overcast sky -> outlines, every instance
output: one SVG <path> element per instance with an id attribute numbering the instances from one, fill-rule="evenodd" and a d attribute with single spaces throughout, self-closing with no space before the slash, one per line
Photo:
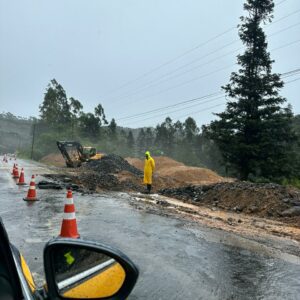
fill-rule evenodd
<path id="1" fill-rule="evenodd" d="M 92 111 L 99 102 L 103 105 L 108 119 L 115 118 L 118 124 L 130 127 L 153 126 L 169 115 L 175 120 L 183 120 L 189 115 L 195 118 L 199 126 L 215 118 L 212 112 L 222 111 L 226 100 L 218 95 L 207 99 L 200 99 L 164 110 L 163 107 L 191 99 L 205 96 L 220 91 L 220 86 L 228 82 L 231 71 L 236 70 L 236 55 L 241 47 L 235 26 L 239 23 L 239 18 L 243 13 L 243 0 L 212 0 L 208 1 L 190 0 L 49 0 L 0 0 L 0 110 L 22 116 L 38 116 L 41 102 L 48 83 L 53 77 L 65 88 L 68 97 L 73 97 L 81 101 L 85 111 Z M 276 0 L 274 23 L 266 27 L 272 58 L 276 60 L 274 71 L 284 73 L 300 68 L 300 0 Z M 295 113 L 300 113 L 299 79 L 300 74 L 284 79 L 290 81 L 281 92 L 292 105 Z M 122 118 L 157 109 L 160 110 L 134 118 Z"/>

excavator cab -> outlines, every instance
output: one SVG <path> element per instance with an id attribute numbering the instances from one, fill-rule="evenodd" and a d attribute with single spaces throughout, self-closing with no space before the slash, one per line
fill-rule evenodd
<path id="1" fill-rule="evenodd" d="M 90 159 L 91 158 L 97 154 L 96 149 L 97 148 L 91 147 L 83 147 L 83 154 L 86 159 Z"/>

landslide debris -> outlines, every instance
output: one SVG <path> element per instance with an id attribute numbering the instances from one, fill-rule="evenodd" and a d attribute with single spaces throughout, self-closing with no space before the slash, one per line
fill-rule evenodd
<path id="1" fill-rule="evenodd" d="M 166 196 L 176 198 L 183 201 L 197 205 L 211 206 L 223 209 L 250 214 L 254 214 L 262 217 L 286 219 L 287 222 L 293 222 L 300 227 L 300 190 L 293 188 L 271 183 L 256 183 L 238 181 L 234 182 L 226 182 L 208 185 L 190 185 L 185 187 L 161 189 L 159 193 Z"/>
<path id="2" fill-rule="evenodd" d="M 87 163 L 84 167 L 86 169 L 91 169 L 97 172 L 101 173 L 110 174 L 114 174 L 118 173 L 122 171 L 127 171 L 135 175 L 139 176 L 143 174 L 143 172 L 130 164 L 129 162 L 120 156 L 114 154 L 110 154 L 103 157 L 99 160 L 93 160 Z"/>
<path id="3" fill-rule="evenodd" d="M 103 157 L 99 160 L 93 160 L 88 162 L 78 169 L 77 182 L 81 184 L 86 188 L 90 190 L 95 191 L 98 189 L 121 190 L 141 190 L 141 180 L 143 172 L 130 164 L 124 159 L 120 156 L 114 154 L 110 154 Z M 121 174 L 126 174 L 127 178 L 122 178 Z M 139 184 L 135 183 L 138 182 Z"/>

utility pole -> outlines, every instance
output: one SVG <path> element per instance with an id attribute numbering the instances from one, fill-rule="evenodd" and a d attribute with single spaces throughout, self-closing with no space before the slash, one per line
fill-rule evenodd
<path id="1" fill-rule="evenodd" d="M 34 145 L 35 134 L 36 126 L 36 121 L 34 121 L 33 126 L 33 134 L 32 139 L 31 154 L 31 161 L 33 159 L 33 155 Z"/>

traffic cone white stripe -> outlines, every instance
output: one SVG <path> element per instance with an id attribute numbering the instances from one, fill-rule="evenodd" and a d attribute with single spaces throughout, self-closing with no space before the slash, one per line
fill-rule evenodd
<path id="1" fill-rule="evenodd" d="M 35 190 L 35 186 L 30 186 L 29 189 L 34 190 Z"/>
<path id="2" fill-rule="evenodd" d="M 73 198 L 66 198 L 65 200 L 65 204 L 70 205 L 71 205 L 75 202 L 73 202 Z"/>
<path id="3" fill-rule="evenodd" d="M 71 212 L 73 213 L 64 213 L 64 214 L 63 216 L 64 220 L 73 220 L 77 217 L 75 217 L 75 212 Z"/>

